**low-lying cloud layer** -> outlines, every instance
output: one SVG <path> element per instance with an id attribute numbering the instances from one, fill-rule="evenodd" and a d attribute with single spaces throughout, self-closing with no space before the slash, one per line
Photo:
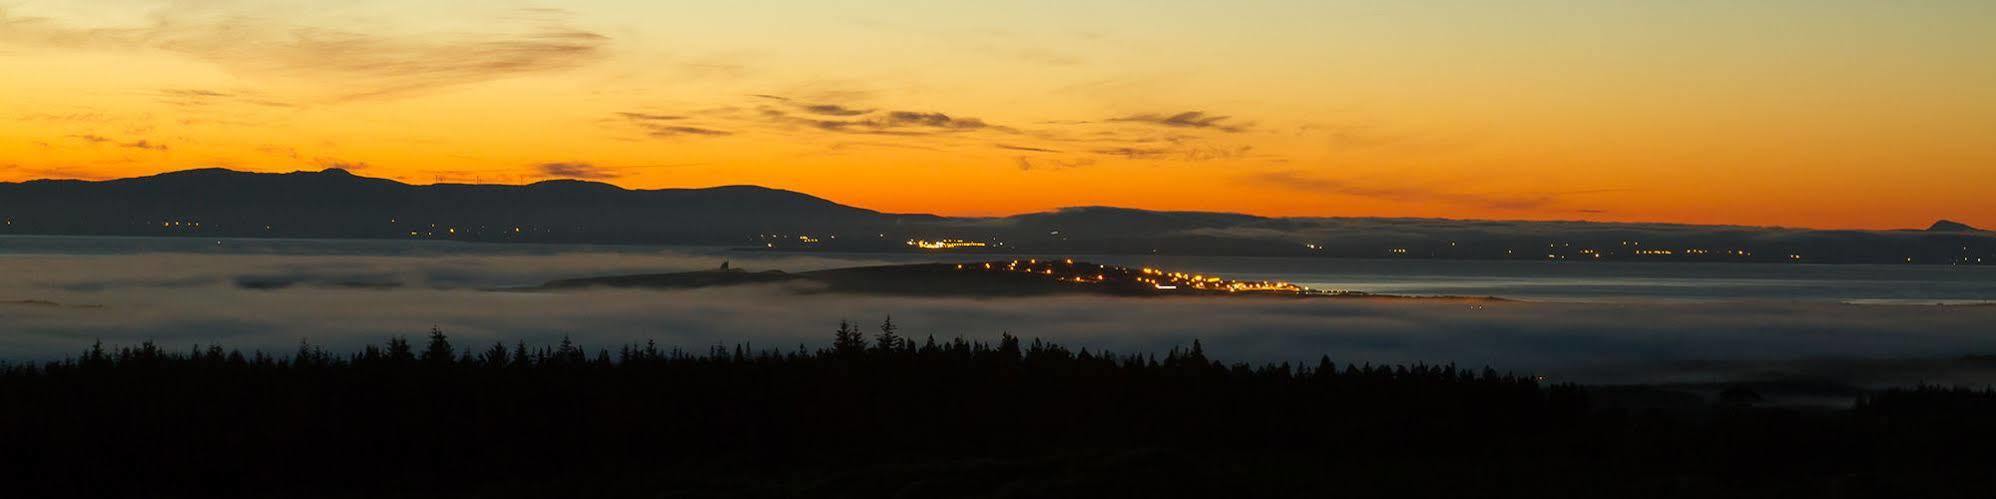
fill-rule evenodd
<path id="1" fill-rule="evenodd" d="M 1200 339 L 1220 358 L 1245 361 L 1312 361 L 1321 354 L 1346 362 L 1446 362 L 1544 373 L 1581 381 L 1682 380 L 1687 362 L 1720 362 L 1711 372 L 1753 373 L 1759 366 L 1821 358 L 1942 358 L 1996 351 L 1996 307 L 1890 307 L 1811 303 L 1588 304 L 1375 300 L 1214 300 L 1091 298 L 960 299 L 792 294 L 779 288 L 747 287 L 685 291 L 589 290 L 557 293 L 489 291 L 564 277 L 678 271 L 712 267 L 724 256 L 752 269 L 804 270 L 879 262 L 825 258 L 629 250 L 580 253 L 345 255 L 148 253 L 84 255 L 0 254 L 0 272 L 19 277 L 0 284 L 0 358 L 18 362 L 71 355 L 96 340 L 122 345 L 152 340 L 178 348 L 211 343 L 286 352 L 303 338 L 341 350 L 440 327 L 467 346 L 498 342 L 554 343 L 566 335 L 592 348 L 649 340 L 690 348 L 739 343 L 782 349 L 822 345 L 841 318 L 873 324 L 890 315 L 915 337 L 990 339 L 1006 332 L 1100 350 L 1159 352 Z"/>

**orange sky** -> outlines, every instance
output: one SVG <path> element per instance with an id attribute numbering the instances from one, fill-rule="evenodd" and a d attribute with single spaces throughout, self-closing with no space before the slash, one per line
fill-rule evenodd
<path id="1" fill-rule="evenodd" d="M 270 172 L 343 166 L 361 174 L 416 182 L 524 182 L 581 177 L 639 188 L 752 184 L 791 189 L 883 211 L 991 216 L 1085 204 L 1280 215 L 1620 220 L 1864 228 L 1917 227 L 1941 217 L 1996 227 L 1996 61 L 1996 5 L 1989 2 L 1711 2 L 1255 1 L 1228 3 L 1105 0 L 1005 2 L 1002 6 L 898 1 L 654 2 L 607 0 L 549 3 L 194 1 L 14 2 L 0 11 L 0 129 L 0 180 L 121 177 L 208 166 Z"/>

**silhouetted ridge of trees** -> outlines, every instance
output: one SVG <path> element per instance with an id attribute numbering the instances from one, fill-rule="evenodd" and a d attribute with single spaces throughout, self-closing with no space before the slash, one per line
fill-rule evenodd
<path id="1" fill-rule="evenodd" d="M 1237 497 L 1315 495 L 1430 497 L 1497 496 L 1585 497 L 1941 495 L 1996 490 L 1989 473 L 1996 392 L 1928 388 L 1877 393 L 1844 411 L 1807 411 L 1724 405 L 1693 415 L 1604 406 L 1582 387 L 1451 365 L 1271 364 L 1229 364 L 1208 357 L 1199 341 L 1161 356 L 1093 351 L 1004 335 L 994 343 L 907 336 L 889 319 L 869 332 L 842 322 L 828 346 L 772 349 L 743 345 L 688 351 L 647 342 L 592 350 L 565 340 L 554 346 L 456 344 L 436 329 L 419 346 L 399 337 L 343 355 L 304 342 L 288 356 L 205 347 L 173 351 L 152 343 L 109 349 L 99 344 L 61 363 L 0 365 L 0 490 L 36 497 L 397 496 L 424 497 L 952 497 Z"/>

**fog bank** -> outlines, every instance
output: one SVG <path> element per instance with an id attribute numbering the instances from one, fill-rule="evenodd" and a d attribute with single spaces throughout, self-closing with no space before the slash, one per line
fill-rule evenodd
<path id="1" fill-rule="evenodd" d="M 842 318 L 872 326 L 891 314 L 907 336 L 990 340 L 1005 332 L 1096 350 L 1160 353 L 1198 338 L 1217 358 L 1257 362 L 1313 362 L 1322 354 L 1343 362 L 1453 362 L 1593 382 L 1680 381 L 1758 373 L 1800 361 L 1947 358 L 1996 350 L 1996 307 L 1875 306 L 1773 301 L 1705 303 L 1551 303 L 1406 300 L 1296 300 L 1070 297 L 983 299 L 800 295 L 770 286 L 676 291 L 590 290 L 556 293 L 493 292 L 488 289 L 564 277 L 692 270 L 719 263 L 713 255 L 659 251 L 501 255 L 282 255 L 159 253 L 80 255 L 0 255 L 0 304 L 0 359 L 32 362 L 75 354 L 96 340 L 123 345 L 151 340 L 176 348 L 215 344 L 288 353 L 302 338 L 341 351 L 394 336 L 419 336 L 435 325 L 466 347 L 502 342 L 555 343 L 565 336 L 592 349 L 648 341 L 695 349 L 718 344 L 788 349 L 822 346 Z M 758 256 L 747 260 L 759 268 L 812 269 L 868 262 L 820 257 Z"/>

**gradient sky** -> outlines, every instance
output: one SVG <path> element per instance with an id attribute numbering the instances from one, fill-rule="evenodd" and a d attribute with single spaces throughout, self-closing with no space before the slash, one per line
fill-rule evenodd
<path id="1" fill-rule="evenodd" d="M 1863 228 L 1921 227 L 1939 217 L 1996 227 L 1996 1 L 1276 1 L 1086 0 L 985 2 L 847 1 L 256 1 L 0 1 L 0 180 L 123 177 L 211 165 L 260 172 L 337 167 L 410 182 L 529 182 L 552 178 L 588 178 L 638 188 L 755 184 L 796 190 L 883 211 L 992 216 L 1079 205 L 1234 211 L 1276 215 L 1619 220 Z"/>

